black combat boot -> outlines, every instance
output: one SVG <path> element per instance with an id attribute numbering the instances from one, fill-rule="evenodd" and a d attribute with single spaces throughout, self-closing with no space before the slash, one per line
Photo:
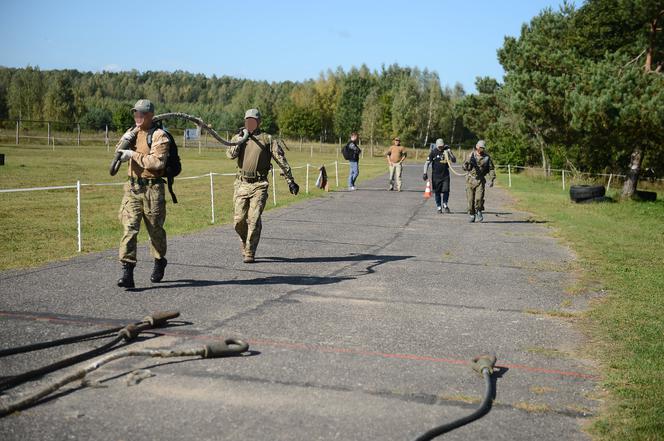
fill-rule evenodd
<path id="1" fill-rule="evenodd" d="M 135 287 L 133 274 L 134 270 L 135 264 L 125 262 L 122 265 L 122 274 L 120 278 L 117 282 L 118 287 L 130 288 L 134 288 Z"/>
<path id="2" fill-rule="evenodd" d="M 154 283 L 159 282 L 163 279 L 165 269 L 167 265 L 167 261 L 166 258 L 154 259 L 154 265 L 150 280 Z"/>

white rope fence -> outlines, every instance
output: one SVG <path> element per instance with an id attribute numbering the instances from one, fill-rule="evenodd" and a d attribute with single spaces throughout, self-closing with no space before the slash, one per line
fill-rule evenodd
<path id="1" fill-rule="evenodd" d="M 0 193 L 13 193 L 43 191 L 68 190 L 76 189 L 76 214 L 77 236 L 77 251 L 82 252 L 82 223 L 81 200 L 81 189 L 87 187 L 97 187 L 124 186 L 127 182 L 85 183 L 78 180 L 72 185 L 46 186 L 19 188 L 0 189 Z M 238 173 L 219 173 L 210 171 L 209 173 L 194 176 L 176 177 L 177 181 L 204 179 L 209 179 L 210 187 L 210 203 L 211 223 L 214 224 L 217 220 L 215 213 L 215 184 L 214 177 L 235 177 Z M 300 166 L 291 167 L 292 170 L 305 170 L 305 193 L 310 194 L 309 184 L 310 176 L 309 169 L 314 166 L 308 163 Z M 272 183 L 273 206 L 277 206 L 277 182 L 275 169 L 273 167 L 271 171 Z M 321 166 L 330 167 L 334 166 L 335 174 L 336 187 L 339 188 L 339 160 L 332 163 L 326 164 L 321 164 Z M 365 164 L 365 166 L 379 166 L 384 167 L 380 164 Z M 216 194 L 218 200 L 220 195 Z"/>

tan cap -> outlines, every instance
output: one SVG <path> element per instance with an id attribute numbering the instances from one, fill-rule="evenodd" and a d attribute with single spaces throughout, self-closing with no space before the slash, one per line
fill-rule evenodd
<path id="1" fill-rule="evenodd" d="M 442 138 L 438 138 L 435 143 L 436 147 L 443 147 L 445 146 L 444 141 Z"/>

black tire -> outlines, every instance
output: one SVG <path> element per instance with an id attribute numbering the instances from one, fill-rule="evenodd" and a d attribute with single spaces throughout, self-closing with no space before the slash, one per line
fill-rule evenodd
<path id="1" fill-rule="evenodd" d="M 606 190 L 604 186 L 600 185 L 574 185 L 570 187 L 570 198 L 576 202 L 579 202 L 583 200 L 597 198 L 605 196 Z"/>
<path id="2" fill-rule="evenodd" d="M 656 192 L 646 191 L 636 190 L 635 195 L 638 200 L 647 201 L 656 201 L 657 199 L 657 194 Z"/>
<path id="3" fill-rule="evenodd" d="M 613 199 L 609 197 L 604 196 L 600 196 L 600 197 L 591 198 L 587 199 L 576 200 L 575 202 L 580 204 L 585 203 L 590 203 L 609 202 L 613 202 Z"/>

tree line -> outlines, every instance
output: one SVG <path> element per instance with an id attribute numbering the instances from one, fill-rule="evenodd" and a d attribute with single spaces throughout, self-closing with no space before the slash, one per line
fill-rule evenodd
<path id="1" fill-rule="evenodd" d="M 486 139 L 496 162 L 598 172 L 629 173 L 627 195 L 632 192 L 642 168 L 649 168 L 660 177 L 664 172 L 664 37 L 662 30 L 664 11 L 661 0 L 587 0 L 579 9 L 565 2 L 558 10 L 546 9 L 523 25 L 519 37 L 506 37 L 497 55 L 506 75 L 501 80 L 481 76 L 475 80 L 476 92 L 468 95 L 460 84 L 442 87 L 438 73 L 394 64 L 372 71 L 363 65 L 346 71 L 340 68 L 322 73 L 318 78 L 300 82 L 269 82 L 177 72 L 81 72 L 74 70 L 41 71 L 37 68 L 0 68 L 0 119 L 77 121 L 90 128 L 102 129 L 107 125 L 118 130 L 131 125 L 130 105 L 141 96 L 155 101 L 158 112 L 180 111 L 198 115 L 216 128 L 232 130 L 240 126 L 245 108 L 257 107 L 262 111 L 265 130 L 284 136 L 326 141 L 346 139 L 351 131 L 360 131 L 364 143 L 385 143 L 398 134 L 405 145 L 425 146 L 439 136 L 451 144 L 464 143 L 467 147 L 480 137 Z"/>
<path id="2" fill-rule="evenodd" d="M 310 140 L 335 141 L 340 137 L 345 140 L 351 131 L 361 131 L 364 142 L 385 143 L 398 134 L 407 145 L 423 146 L 436 136 L 458 141 L 472 139 L 472 134 L 465 130 L 460 116 L 455 111 L 455 105 L 466 95 L 462 86 L 442 87 L 437 73 L 393 64 L 371 72 L 365 65 L 345 71 L 341 68 L 323 73 L 318 78 L 301 82 L 271 82 L 246 80 L 226 76 L 212 77 L 184 72 L 80 72 L 76 70 L 55 70 L 43 71 L 36 67 L 15 68 L 0 68 L 0 119 L 44 120 L 78 122 L 89 128 L 102 129 L 107 125 L 114 129 L 121 129 L 133 123 L 128 109 L 138 97 L 146 97 L 154 101 L 158 112 L 179 111 L 195 114 L 219 129 L 233 129 L 241 125 L 246 108 L 259 107 L 263 117 L 263 126 L 267 131 L 289 137 L 300 137 Z"/>

